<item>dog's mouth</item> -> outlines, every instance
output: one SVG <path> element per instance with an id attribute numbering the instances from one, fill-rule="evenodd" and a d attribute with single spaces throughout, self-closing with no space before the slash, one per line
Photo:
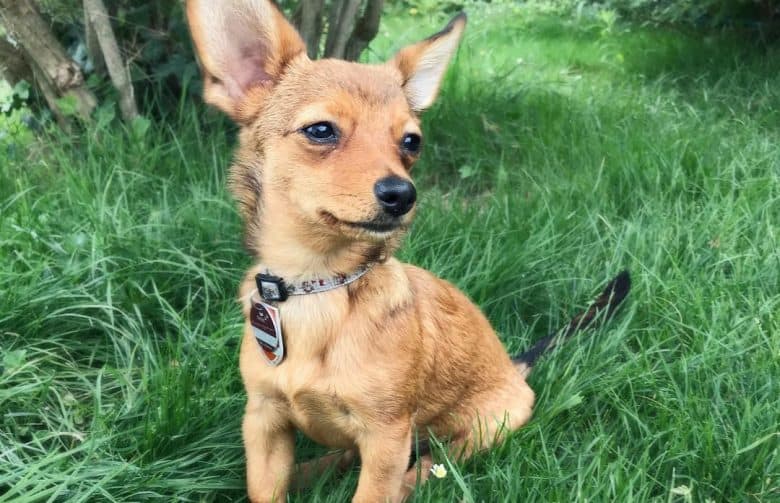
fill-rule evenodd
<path id="1" fill-rule="evenodd" d="M 381 215 L 369 221 L 351 221 L 339 219 L 329 211 L 321 210 L 320 214 L 327 223 L 333 226 L 344 226 L 355 229 L 367 231 L 377 234 L 388 234 L 406 227 L 400 218 L 397 218 Z"/>

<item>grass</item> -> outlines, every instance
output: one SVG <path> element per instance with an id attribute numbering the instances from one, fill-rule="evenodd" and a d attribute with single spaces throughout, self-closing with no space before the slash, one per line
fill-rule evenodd
<path id="1" fill-rule="evenodd" d="M 456 283 L 483 307 L 511 350 L 516 352 L 564 321 L 622 267 L 633 271 L 634 287 L 629 305 L 610 326 L 573 341 L 543 360 L 529 380 L 539 396 L 534 420 L 502 445 L 467 462 L 451 465 L 449 476 L 420 488 L 413 501 L 780 501 L 780 253 L 780 52 L 753 48 L 730 35 L 706 35 L 619 25 L 606 29 L 596 21 L 548 15 L 502 4 L 471 13 L 467 37 L 437 106 L 425 116 L 426 152 L 415 173 L 423 196 L 417 222 L 400 255 Z M 0 159 L 0 348 L 0 501 L 233 501 L 244 497 L 240 418 L 244 401 L 236 363 L 241 319 L 234 297 L 239 278 L 250 262 L 240 246 L 240 223 L 224 184 L 233 134 L 222 118 L 186 101 L 176 117 L 141 136 L 108 125 L 76 137 L 49 136 L 23 154 Z M 389 17 L 371 58 L 387 55 L 401 44 L 436 30 L 442 19 Z M 290 501 L 347 501 L 355 488 L 356 471 L 345 476 L 325 476 L 312 491 L 290 496 Z M 300 438 L 301 457 L 312 456 L 319 448 Z"/>

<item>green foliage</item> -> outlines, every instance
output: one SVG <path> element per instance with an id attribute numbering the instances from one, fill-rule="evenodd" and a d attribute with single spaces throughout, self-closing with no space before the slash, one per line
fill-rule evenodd
<path id="1" fill-rule="evenodd" d="M 411 15 L 436 16 L 443 16 L 453 12 L 462 10 L 465 2 L 461 1 L 417 0 L 405 0 L 399 3 L 401 7 Z"/>
<path id="2" fill-rule="evenodd" d="M 151 121 L 149 119 L 142 116 L 138 116 L 130 124 L 132 136 L 136 141 L 142 141 L 145 137 L 151 125 Z"/>
<path id="3" fill-rule="evenodd" d="M 655 23 L 693 24 L 702 27 L 713 27 L 727 25 L 743 26 L 757 23 L 776 24 L 780 18 L 780 3 L 775 0 L 758 1 L 754 0 L 532 0 L 532 3 L 565 12 L 579 12 L 592 7 L 614 11 L 627 18 Z"/>
<path id="4" fill-rule="evenodd" d="M 78 104 L 75 97 L 72 95 L 67 95 L 60 98 L 56 100 L 57 106 L 65 117 L 76 117 L 78 114 Z"/>
<path id="5" fill-rule="evenodd" d="M 5 156 L 11 158 L 22 154 L 22 150 L 34 139 L 30 126 L 33 122 L 32 116 L 27 104 L 30 97 L 30 85 L 25 81 L 20 81 L 12 87 L 7 81 L 0 79 L 0 157 Z"/>
<path id="6" fill-rule="evenodd" d="M 646 18 L 656 22 L 679 23 L 685 22 L 716 26 L 728 22 L 769 22 L 780 13 L 780 3 L 773 0 L 759 1 L 751 0 L 604 0 L 600 3 L 634 18 Z"/>
<path id="7" fill-rule="evenodd" d="M 81 0 L 35 0 L 38 6 L 53 22 L 64 25 L 78 23 L 82 22 L 83 10 L 83 6 Z M 109 2 L 113 4 L 115 2 Z"/>
<path id="8" fill-rule="evenodd" d="M 23 80 L 16 83 L 13 87 L 5 80 L 0 80 L 0 113 L 6 114 L 11 112 L 12 110 L 21 108 L 30 96 L 30 84 Z"/>
<path id="9" fill-rule="evenodd" d="M 469 11 L 484 8 L 491 5 L 517 5 L 521 3 L 516 0 L 404 0 L 397 2 L 388 2 L 387 9 L 394 14 L 399 15 L 422 16 L 431 19 L 443 19 L 449 17 L 458 12 L 465 10 Z"/>

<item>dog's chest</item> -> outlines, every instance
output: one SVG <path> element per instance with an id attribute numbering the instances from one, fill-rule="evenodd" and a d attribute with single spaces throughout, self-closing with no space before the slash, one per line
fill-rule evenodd
<path id="1" fill-rule="evenodd" d="M 270 396 L 282 396 L 290 419 L 301 431 L 319 443 L 335 447 L 350 447 L 357 435 L 361 421 L 358 415 L 358 407 L 354 396 L 355 386 L 354 375 L 355 367 L 337 356 L 349 354 L 340 347 L 351 334 L 345 331 L 344 315 L 347 308 L 341 309 L 339 295 L 312 296 L 304 299 L 289 299 L 280 309 L 282 324 L 282 336 L 285 340 L 286 354 L 281 364 L 275 367 L 265 365 L 254 374 L 257 386 Z M 256 357 L 264 358 L 259 351 L 251 351 Z"/>
<path id="2" fill-rule="evenodd" d="M 401 302 L 393 297 L 360 309 L 350 305 L 346 290 L 336 290 L 315 295 L 292 297 L 279 306 L 286 354 L 281 364 L 275 367 L 264 364 L 262 353 L 252 335 L 248 334 L 242 354 L 242 373 L 248 393 L 258 393 L 268 398 L 277 397 L 276 403 L 294 425 L 317 442 L 334 447 L 350 447 L 367 426 L 376 421 L 378 415 L 389 416 L 402 413 L 408 406 L 407 399 L 411 392 L 408 388 L 414 381 L 406 378 L 411 359 L 397 358 L 398 347 L 406 347 L 402 342 L 405 332 L 397 328 L 388 330 L 385 315 Z"/>
<path id="3" fill-rule="evenodd" d="M 326 446 L 347 448 L 354 445 L 354 439 L 358 436 L 361 422 L 354 409 L 346 399 L 335 392 L 328 393 L 325 389 L 313 387 L 308 389 L 301 389 L 293 396 L 290 402 L 290 410 L 293 423 L 305 434 L 317 442 Z"/>
<path id="4" fill-rule="evenodd" d="M 305 434 L 319 443 L 333 447 L 351 447 L 363 421 L 360 416 L 361 406 L 355 396 L 354 378 L 337 365 L 333 364 L 323 352 L 316 356 L 305 360 L 293 357 L 288 361 L 287 376 L 280 389 L 285 395 L 291 421 Z"/>

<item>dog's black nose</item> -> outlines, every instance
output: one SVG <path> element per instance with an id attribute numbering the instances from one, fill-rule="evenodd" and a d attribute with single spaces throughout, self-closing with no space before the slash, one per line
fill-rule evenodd
<path id="1" fill-rule="evenodd" d="M 411 210 L 416 200 L 416 189 L 412 183 L 397 176 L 389 176 L 376 182 L 374 188 L 374 192 L 377 199 L 385 212 L 393 216 L 398 217 L 405 214 Z"/>

